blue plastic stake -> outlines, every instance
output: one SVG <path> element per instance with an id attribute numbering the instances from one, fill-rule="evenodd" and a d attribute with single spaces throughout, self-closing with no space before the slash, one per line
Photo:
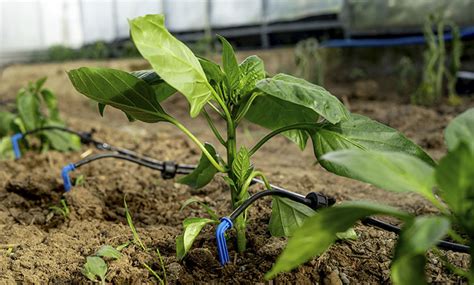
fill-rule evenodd
<path id="1" fill-rule="evenodd" d="M 21 152 L 19 144 L 19 139 L 20 141 L 23 137 L 23 134 L 21 133 L 17 133 L 11 137 L 11 141 L 13 148 L 15 159 L 19 159 L 21 156 Z"/>
<path id="2" fill-rule="evenodd" d="M 71 178 L 70 180 L 69 172 L 73 171 L 75 168 L 74 164 L 71 163 L 62 168 L 61 176 L 62 176 L 64 187 L 65 191 L 68 192 L 72 187 Z"/>
<path id="3" fill-rule="evenodd" d="M 228 250 L 225 237 L 225 231 L 233 227 L 233 224 L 230 218 L 226 217 L 224 217 L 220 219 L 221 223 L 217 226 L 216 232 L 217 246 L 219 258 L 219 260 L 222 266 L 223 266 L 230 261 Z"/>

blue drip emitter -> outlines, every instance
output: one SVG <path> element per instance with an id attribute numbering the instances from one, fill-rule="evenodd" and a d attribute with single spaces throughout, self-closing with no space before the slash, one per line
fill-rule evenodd
<path id="1" fill-rule="evenodd" d="M 11 141 L 13 148 L 15 159 L 19 159 L 21 156 L 21 152 L 19 144 L 19 139 L 20 141 L 23 137 L 23 135 L 22 133 L 18 133 L 12 136 L 11 137 Z"/>
<path id="2" fill-rule="evenodd" d="M 221 223 L 217 226 L 216 232 L 217 246 L 220 264 L 224 266 L 224 265 L 230 261 L 225 235 L 225 231 L 233 227 L 233 224 L 231 219 L 227 217 L 224 217 L 220 219 Z"/>
<path id="3" fill-rule="evenodd" d="M 74 164 L 73 165 L 72 163 L 67 165 L 62 168 L 61 174 L 63 181 L 65 191 L 68 192 L 72 187 L 71 178 L 70 180 L 69 172 L 73 171 L 76 168 Z"/>

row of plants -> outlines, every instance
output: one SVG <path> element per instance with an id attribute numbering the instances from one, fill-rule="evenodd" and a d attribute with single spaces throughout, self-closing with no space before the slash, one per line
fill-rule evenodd
<path id="1" fill-rule="evenodd" d="M 114 69 L 85 67 L 70 71 L 68 75 L 75 88 L 81 93 L 98 102 L 102 114 L 106 104 L 124 111 L 129 119 L 151 123 L 166 122 L 175 126 L 191 139 L 203 153 L 196 169 L 178 181 L 196 188 L 203 187 L 213 180 L 217 173 L 222 173 L 230 191 L 230 205 L 234 210 L 249 198 L 249 187 L 253 179 L 259 177 L 264 181 L 267 191 L 271 188 L 265 175 L 252 164 L 251 158 L 265 143 L 280 133 L 304 149 L 310 139 L 317 161 L 327 170 L 336 174 L 368 182 L 393 191 L 417 191 L 437 207 L 443 215 L 435 217 L 416 217 L 396 209 L 371 203 L 344 203 L 317 214 L 305 206 L 284 198 L 273 197 L 269 232 L 275 236 L 294 236 L 283 254 L 267 277 L 272 278 L 279 272 L 288 270 L 324 251 L 335 240 L 336 234 L 346 231 L 363 217 L 378 214 L 392 215 L 405 221 L 392 268 L 392 278 L 395 283 L 404 285 L 406 280 L 423 282 L 424 253 L 447 233 L 457 238 L 457 234 L 450 230 L 451 224 L 460 221 L 470 238 L 469 214 L 472 210 L 471 203 L 456 209 L 459 200 L 469 201 L 469 183 L 457 189 L 449 183 L 461 183 L 466 176 L 450 176 L 445 170 L 454 167 L 452 160 L 460 159 L 455 153 L 468 150 L 462 143 L 453 147 L 449 142 L 450 152 L 438 165 L 427 153 L 396 130 L 360 115 L 350 113 L 340 101 L 323 88 L 296 77 L 284 74 L 267 77 L 262 59 L 252 55 L 238 64 L 232 47 L 225 38 L 217 36 L 223 45 L 222 66 L 202 57 L 196 57 L 190 49 L 167 31 L 163 15 L 147 15 L 130 21 L 132 38 L 137 48 L 154 69 L 149 71 L 129 72 Z M 222 157 L 211 144 L 202 142 L 180 122 L 165 111 L 160 103 L 176 94 L 182 94 L 189 101 L 191 117 L 204 116 L 217 139 L 227 151 Z M 177 237 L 177 256 L 183 259 L 196 237 L 205 225 L 218 223 L 218 216 L 207 207 L 210 218 L 187 218 L 183 223 L 184 233 Z M 252 147 L 238 145 L 236 129 L 244 119 L 271 131 Z M 245 251 L 248 214 L 246 210 L 234 223 L 237 248 L 239 252 Z M 214 112 L 226 123 L 225 136 L 219 130 L 209 112 Z M 447 194 L 439 194 L 445 199 L 442 203 L 432 190 L 437 185 Z M 465 141 L 457 134 L 465 127 L 459 127 L 448 140 Z M 457 200 L 451 204 L 448 197 L 457 196 Z M 468 126 L 472 126 L 471 115 L 467 115 Z M 454 178 L 446 185 L 444 180 Z"/>

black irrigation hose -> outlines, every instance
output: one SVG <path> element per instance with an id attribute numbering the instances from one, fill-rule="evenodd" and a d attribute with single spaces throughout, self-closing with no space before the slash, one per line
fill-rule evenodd
<path id="1" fill-rule="evenodd" d="M 362 223 L 368 225 L 377 227 L 384 230 L 398 234 L 400 233 L 401 229 L 398 227 L 385 222 L 381 221 L 377 219 L 368 217 L 363 220 L 362 219 Z M 457 252 L 465 253 L 469 253 L 470 251 L 470 247 L 465 245 L 460 244 L 451 242 L 444 240 L 442 240 L 436 245 L 440 248 Z"/>
<path id="2" fill-rule="evenodd" d="M 171 161 L 167 161 L 163 162 L 149 157 L 142 156 L 135 152 L 125 149 L 114 147 L 106 143 L 96 141 L 91 138 L 93 131 L 89 133 L 80 133 L 64 127 L 49 126 L 26 132 L 23 136 L 44 130 L 59 130 L 75 134 L 90 143 L 94 143 L 98 149 L 114 151 L 118 153 L 110 153 L 91 155 L 80 161 L 73 164 L 75 168 L 79 167 L 99 159 L 110 158 L 116 158 L 132 162 L 162 172 L 162 177 L 166 179 L 172 178 L 177 174 L 190 174 L 196 167 L 195 165 L 177 164 Z M 273 189 L 259 192 L 251 196 L 232 212 L 229 217 L 233 221 L 248 208 L 253 203 L 259 199 L 271 195 L 284 197 L 303 204 L 315 210 L 324 207 L 332 206 L 335 202 L 334 199 L 318 193 L 312 192 L 305 196 L 287 190 L 278 186 L 270 185 Z M 381 229 L 399 234 L 401 230 L 399 227 L 390 224 L 373 218 L 368 217 L 361 221 L 365 224 L 377 227 Z M 442 249 L 465 253 L 471 252 L 469 246 L 442 240 L 437 245 Z M 251 183 L 265 184 L 262 180 L 254 178 Z"/>

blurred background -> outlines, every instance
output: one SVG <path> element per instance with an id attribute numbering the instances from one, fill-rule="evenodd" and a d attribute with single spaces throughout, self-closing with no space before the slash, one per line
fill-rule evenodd
<path id="1" fill-rule="evenodd" d="M 303 39 L 314 37 L 320 40 L 337 38 L 386 37 L 405 35 L 421 34 L 425 18 L 432 13 L 442 12 L 445 19 L 454 21 L 460 28 L 474 25 L 474 1 L 468 0 L 388 0 L 384 1 L 376 0 L 122 0 L 0 0 L 0 64 L 29 60 L 57 60 L 73 58 L 121 57 L 134 55 L 133 45 L 129 42 L 128 19 L 147 14 L 165 13 L 168 29 L 185 42 L 205 44 L 209 37 L 217 33 L 228 38 L 241 49 L 268 48 L 295 44 Z M 82 47 L 82 52 L 74 50 Z"/>

